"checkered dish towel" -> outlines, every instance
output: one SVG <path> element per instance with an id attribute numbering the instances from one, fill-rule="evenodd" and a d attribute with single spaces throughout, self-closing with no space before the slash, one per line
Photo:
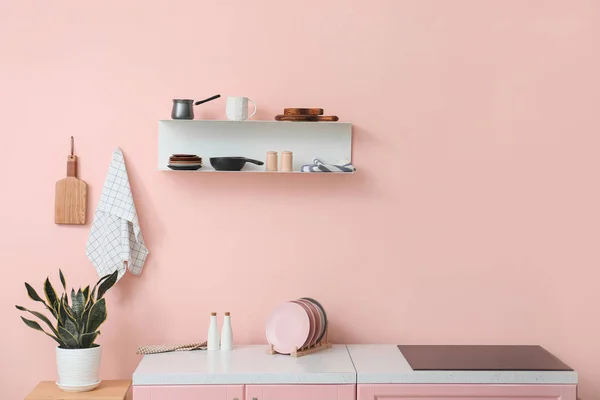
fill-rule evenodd
<path id="1" fill-rule="evenodd" d="M 95 267 L 100 276 L 104 276 L 118 270 L 118 279 L 122 278 L 128 266 L 129 271 L 136 275 L 141 274 L 144 263 L 149 252 L 144 243 L 132 195 L 124 158 L 121 149 L 117 148 L 113 153 L 112 159 L 96 211 L 86 247 L 86 255 Z"/>

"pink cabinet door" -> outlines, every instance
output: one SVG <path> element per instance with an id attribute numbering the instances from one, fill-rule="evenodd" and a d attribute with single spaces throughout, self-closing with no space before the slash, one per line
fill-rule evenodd
<path id="1" fill-rule="evenodd" d="M 136 400 L 237 400 L 244 400 L 243 397 L 244 394 L 243 385 L 167 385 L 163 386 L 133 386 L 133 399 Z"/>
<path id="2" fill-rule="evenodd" d="M 384 385 L 358 384 L 357 389 L 357 400 L 413 400 L 417 399 L 422 400 L 576 400 L 576 385 L 540 385 L 536 384 L 522 385 L 499 385 L 477 384 L 428 384 L 396 384 Z"/>
<path id="3" fill-rule="evenodd" d="M 355 400 L 355 385 L 311 385 L 300 384 L 296 385 L 246 385 L 245 399 L 248 400 Z"/>

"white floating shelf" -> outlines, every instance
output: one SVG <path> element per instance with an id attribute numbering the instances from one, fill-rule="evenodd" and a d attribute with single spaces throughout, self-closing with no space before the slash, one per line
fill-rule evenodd
<path id="1" fill-rule="evenodd" d="M 350 174 L 354 174 L 354 172 L 317 172 L 313 173 L 297 171 L 276 171 L 254 170 L 247 170 L 246 165 L 242 171 L 218 171 L 211 168 L 207 168 L 203 167 L 198 170 L 172 170 L 168 168 L 161 171 L 166 171 L 182 173 L 214 173 L 237 174 L 241 173 L 248 174 L 246 173 L 255 174 L 302 174 L 306 175 L 311 174 L 327 175 Z"/>
<path id="2" fill-rule="evenodd" d="M 225 172 L 214 170 L 210 164 L 209 157 L 240 156 L 265 161 L 267 151 L 293 151 L 293 173 L 299 172 L 302 165 L 311 164 L 313 159 L 317 157 L 328 163 L 334 163 L 342 159 L 352 160 L 352 124 L 343 122 L 295 122 L 261 121 L 181 120 L 163 120 L 159 122 L 158 170 L 171 171 L 167 166 L 170 155 L 179 153 L 196 154 L 203 158 L 203 167 L 197 171 L 172 171 L 175 172 Z M 266 172 L 264 167 L 247 163 L 241 172 L 284 173 L 286 172 Z"/>

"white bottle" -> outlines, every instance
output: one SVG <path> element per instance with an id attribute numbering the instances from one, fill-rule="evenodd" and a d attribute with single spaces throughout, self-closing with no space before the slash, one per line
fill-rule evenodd
<path id="1" fill-rule="evenodd" d="M 232 330 L 230 313 L 225 311 L 225 315 L 222 327 L 221 334 L 221 350 L 226 351 L 231 351 L 233 344 L 233 337 Z"/>
<path id="2" fill-rule="evenodd" d="M 217 324 L 217 312 L 212 312 L 211 314 L 207 340 L 207 350 L 212 351 L 219 350 L 220 345 L 219 344 L 219 332 Z"/>

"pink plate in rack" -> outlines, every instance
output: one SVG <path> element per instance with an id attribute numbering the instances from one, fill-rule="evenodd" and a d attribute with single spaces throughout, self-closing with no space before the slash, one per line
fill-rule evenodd
<path id="1" fill-rule="evenodd" d="M 308 304 L 305 304 L 309 302 L 299 299 L 297 300 L 293 300 L 292 302 L 300 305 L 303 307 L 309 318 L 310 325 L 310 329 L 308 337 L 306 341 L 303 345 L 304 348 L 311 345 L 312 341 L 316 339 L 318 333 L 316 330 L 316 319 Z"/>
<path id="2" fill-rule="evenodd" d="M 316 306 L 311 302 L 303 298 L 296 300 L 302 303 L 308 307 L 312 316 L 311 321 L 312 328 L 311 331 L 311 337 L 309 341 L 306 345 L 313 346 L 317 343 L 317 339 L 321 336 L 322 329 L 323 329 L 321 317 L 320 312 Z"/>
<path id="3" fill-rule="evenodd" d="M 266 326 L 266 338 L 268 343 L 272 345 L 274 350 L 283 354 L 291 354 L 295 349 L 300 349 L 309 338 L 311 326 L 308 314 L 302 306 L 296 303 L 290 302 L 284 302 L 277 307 L 268 318 Z"/>

